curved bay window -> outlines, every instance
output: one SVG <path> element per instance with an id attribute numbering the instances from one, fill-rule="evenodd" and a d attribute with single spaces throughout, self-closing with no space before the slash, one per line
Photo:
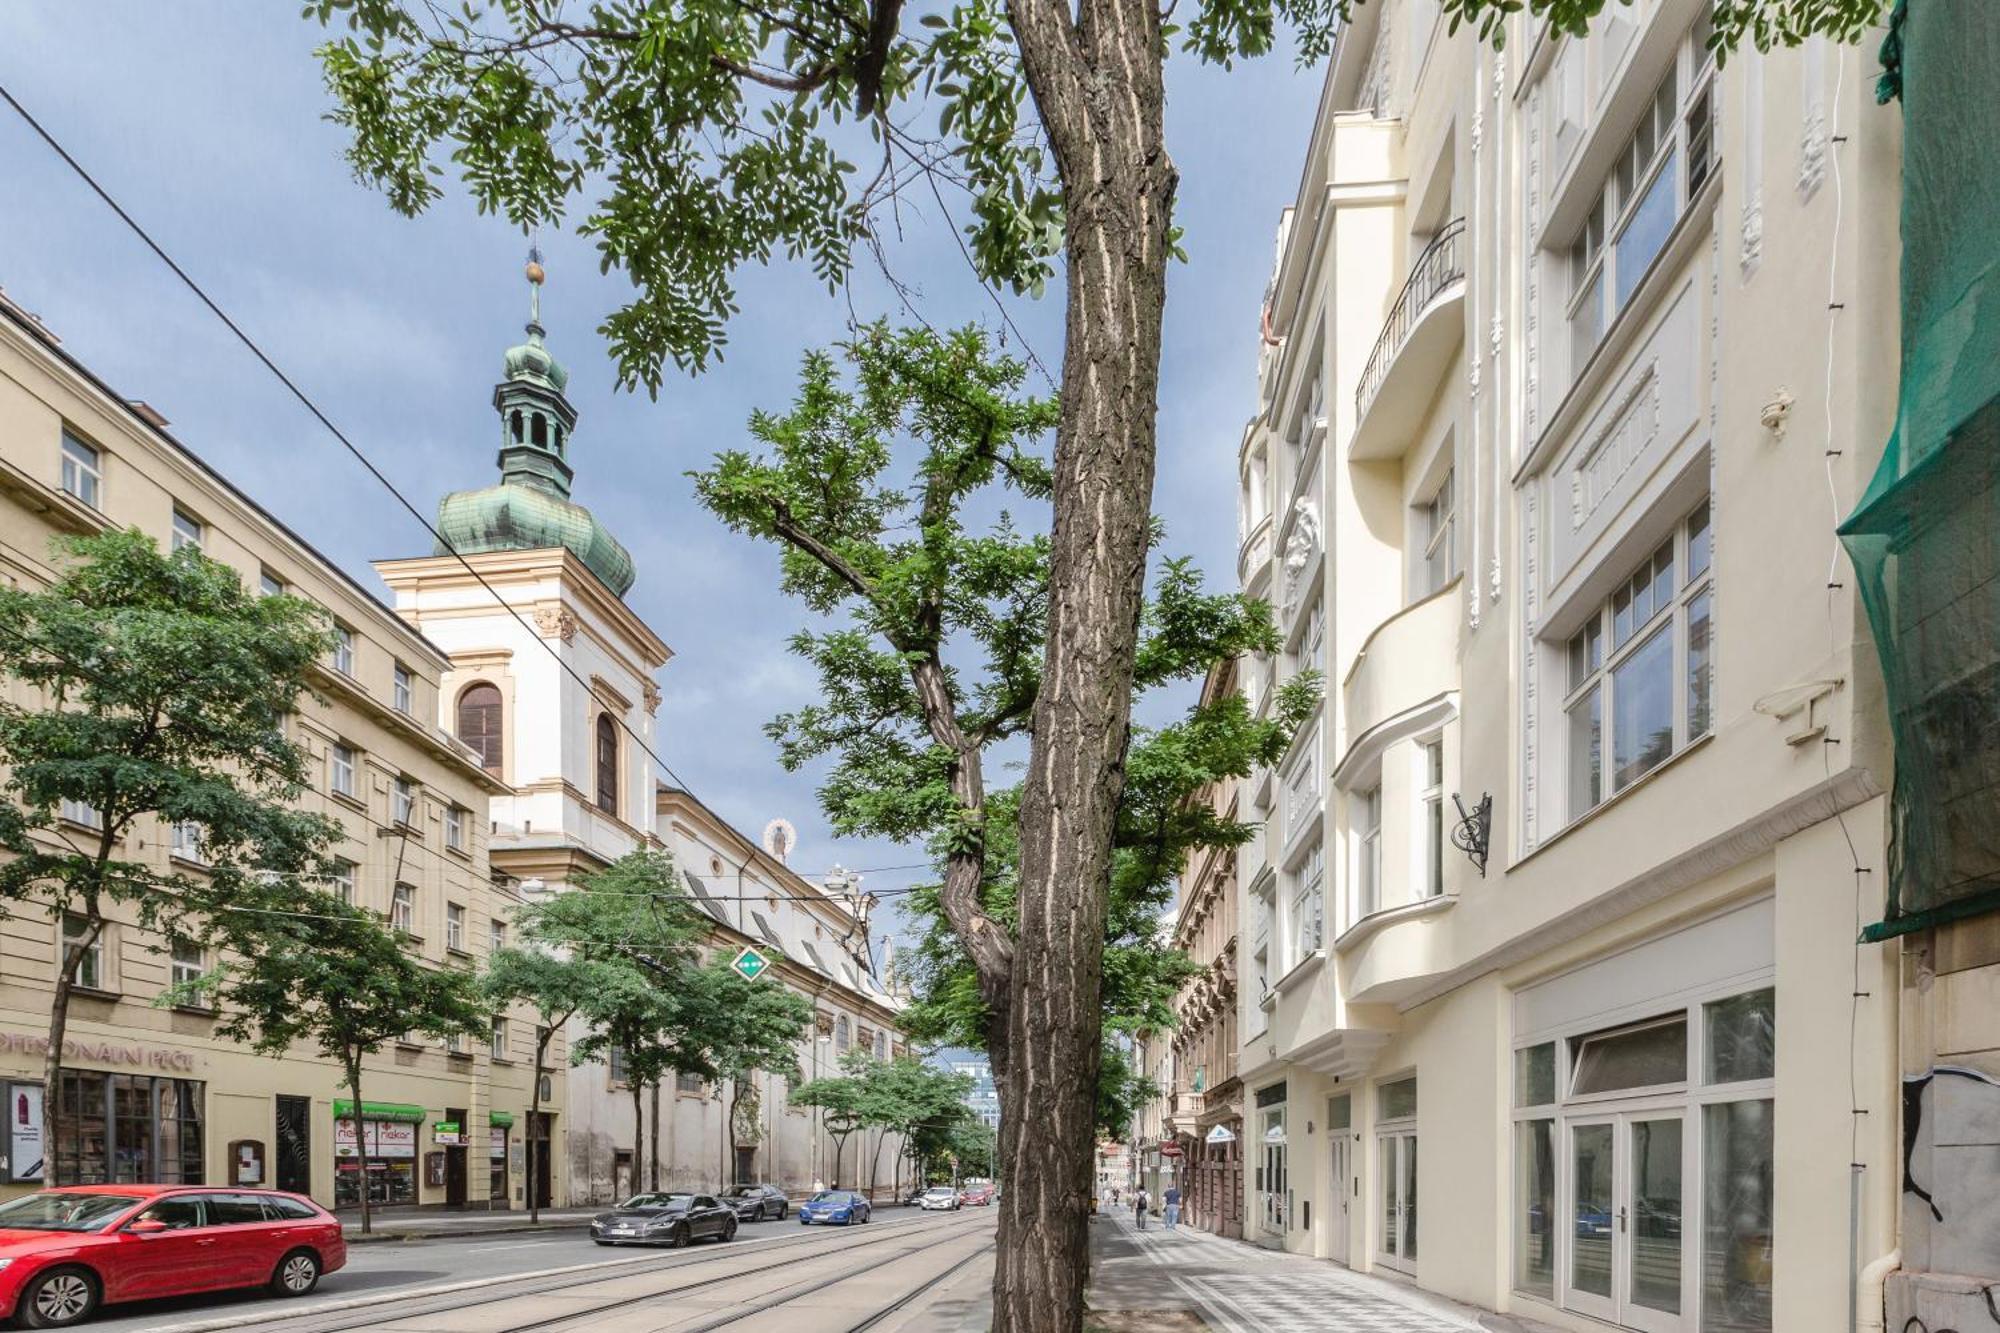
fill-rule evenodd
<path id="1" fill-rule="evenodd" d="M 476 751 L 482 768 L 496 776 L 501 773 L 503 756 L 503 705 L 500 690 L 489 682 L 477 682 L 467 687 L 459 696 L 456 729 L 459 739 Z"/>
<path id="2" fill-rule="evenodd" d="M 618 808 L 619 751 L 616 724 L 609 713 L 600 713 L 596 726 L 596 805 L 600 810 L 615 814 Z"/>

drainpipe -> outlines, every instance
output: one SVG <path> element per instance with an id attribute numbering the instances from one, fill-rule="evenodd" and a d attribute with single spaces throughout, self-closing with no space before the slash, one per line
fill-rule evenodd
<path id="1" fill-rule="evenodd" d="M 1899 1247 L 1867 1264 L 1860 1271 L 1855 1289 L 1857 1312 L 1854 1322 L 1855 1333 L 1867 1333 L 1884 1329 L 1886 1317 L 1884 1291 L 1887 1276 L 1901 1266 L 1902 1255 Z"/>

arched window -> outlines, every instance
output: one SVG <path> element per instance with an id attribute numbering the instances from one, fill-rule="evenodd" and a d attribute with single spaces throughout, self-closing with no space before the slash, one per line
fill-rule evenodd
<path id="1" fill-rule="evenodd" d="M 546 447 L 548 443 L 546 418 L 540 413 L 534 413 L 531 420 L 531 444 L 540 447 Z"/>
<path id="2" fill-rule="evenodd" d="M 458 698 L 456 730 L 459 738 L 478 753 L 481 765 L 489 773 L 500 775 L 502 771 L 503 747 L 503 708 L 501 691 L 489 682 L 476 682 L 465 689 Z"/>
<path id="3" fill-rule="evenodd" d="M 600 713 L 596 727 L 596 804 L 603 811 L 616 814 L 618 807 L 619 753 L 616 724 L 609 713 Z"/>
<path id="4" fill-rule="evenodd" d="M 874 1053 L 877 1060 L 886 1061 L 888 1057 L 888 1044 L 885 1032 L 878 1031 L 875 1035 L 875 1049 Z"/>
<path id="5" fill-rule="evenodd" d="M 512 441 L 517 444 L 523 442 L 523 416 L 520 410 L 516 409 L 511 415 L 510 421 Z"/>
<path id="6" fill-rule="evenodd" d="M 844 1016 L 839 1016 L 836 1020 L 834 1034 L 834 1044 L 836 1056 L 845 1054 L 850 1046 L 850 1028 L 848 1019 Z"/>

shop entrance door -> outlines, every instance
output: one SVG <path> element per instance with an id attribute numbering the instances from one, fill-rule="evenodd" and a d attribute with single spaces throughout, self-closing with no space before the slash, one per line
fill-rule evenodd
<path id="1" fill-rule="evenodd" d="M 468 1167 L 467 1158 L 468 1150 L 463 1141 L 470 1124 L 465 1108 L 446 1108 L 446 1119 L 459 1127 L 460 1144 L 446 1146 L 445 1174 L 446 1204 L 452 1208 L 462 1208 L 466 1206 L 468 1190 L 467 1173 Z"/>
<path id="2" fill-rule="evenodd" d="M 1683 1230 L 1685 1145 L 1684 1118 L 1678 1111 L 1645 1111 L 1570 1121 L 1569 1133 L 1571 1247 L 1566 1277 L 1569 1308 L 1645 1333 L 1679 1333 L 1683 1328 Z"/>
<path id="3" fill-rule="evenodd" d="M 531 1116 L 530 1132 L 536 1141 L 534 1179 L 528 1183 L 537 1208 L 552 1207 L 552 1194 L 551 1133 L 552 1113 L 542 1112 Z"/>
<path id="4" fill-rule="evenodd" d="M 281 1095 L 276 1097 L 275 1180 L 278 1190 L 310 1195 L 310 1118 L 311 1100 L 305 1097 Z"/>
<path id="5" fill-rule="evenodd" d="M 1377 1257 L 1385 1266 L 1414 1273 L 1418 1252 L 1417 1135 L 1413 1132 L 1394 1132 L 1377 1135 L 1382 1211 L 1382 1230 Z"/>
<path id="6" fill-rule="evenodd" d="M 1351 1206 L 1355 1196 L 1353 1164 L 1351 1158 L 1351 1098 L 1345 1094 L 1329 1099 L 1328 1113 L 1329 1183 L 1327 1216 L 1329 1231 L 1330 1257 L 1343 1265 L 1350 1264 L 1350 1224 Z"/>

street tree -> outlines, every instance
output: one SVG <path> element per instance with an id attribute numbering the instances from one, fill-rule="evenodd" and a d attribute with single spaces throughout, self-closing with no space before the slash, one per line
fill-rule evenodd
<path id="1" fill-rule="evenodd" d="M 752 1147 L 757 1141 L 758 1103 L 754 1077 L 759 1072 L 798 1078 L 798 1046 L 812 1030 L 814 1007 L 810 999 L 773 979 L 744 977 L 722 956 L 703 966 L 682 970 L 673 986 L 670 1043 L 673 1068 L 727 1085 L 724 1117 L 730 1173 L 735 1173 L 739 1141 L 747 1137 Z"/>
<path id="2" fill-rule="evenodd" d="M 474 975 L 459 967 L 428 962 L 415 954 L 408 936 L 383 924 L 378 915 L 326 891 L 273 880 L 266 883 L 265 905 L 231 914 L 221 925 L 227 953 L 216 967 L 168 992 L 171 1001 L 209 1003 L 224 1014 L 217 1030 L 265 1055 L 281 1056 L 303 1043 L 337 1064 L 352 1101 L 363 1233 L 372 1228 L 369 1144 L 363 1076 L 364 1061 L 393 1041 L 417 1035 L 443 1040 L 472 1037 L 487 1031 L 491 1010 Z"/>
<path id="3" fill-rule="evenodd" d="M 1096 987 L 1149 538 L 1161 334 L 1178 172 L 1165 143 L 1166 60 L 1174 43 L 1211 64 L 1268 54 L 1285 23 L 1303 60 L 1323 57 L 1358 0 L 1206 0 L 1179 25 L 1157 0 L 959 0 L 947 8 L 906 8 L 903 0 L 599 0 L 572 10 L 534 0 L 309 0 L 307 14 L 349 28 L 319 49 L 353 170 L 410 215 L 440 198 L 445 153 L 480 206 L 526 228 L 560 225 L 585 195 L 579 228 L 636 287 L 632 300 L 603 321 L 624 382 L 658 390 L 666 361 L 700 369 L 718 352 L 735 309 L 735 270 L 786 252 L 837 288 L 858 246 L 883 253 L 873 222 L 921 185 L 945 212 L 946 189 L 966 201 L 965 256 L 979 280 L 1035 293 L 1060 275 L 1066 310 L 1044 644 L 1023 807 L 1019 918 L 1010 936 L 967 909 L 955 919 L 1017 1040 L 1001 1092 L 1040 1123 L 1062 1188 L 1008 1192 L 995 1280 L 997 1330 L 1080 1328 L 1094 1067 L 1100 1057 Z M 1883 0 L 1717 0 L 1719 40 L 1794 41 L 1815 32 L 1852 39 Z M 1581 31 L 1606 0 L 1442 0 L 1454 30 L 1468 22 L 1496 42 L 1518 13 Z M 849 141 L 881 159 L 866 173 L 847 160 Z"/>
<path id="4" fill-rule="evenodd" d="M 513 920 L 519 944 L 494 952 L 481 981 L 485 997 L 500 1010 L 516 1002 L 530 1005 L 537 1018 L 528 1122 L 527 1165 L 530 1222 L 539 1220 L 539 1183 L 546 1168 L 539 1158 L 543 1149 L 539 1134 L 542 1111 L 542 1087 L 551 1070 L 550 1051 L 556 1037 L 610 982 L 610 972 L 626 963 L 608 963 L 593 953 L 568 947 L 577 929 L 566 921 L 567 912 L 550 909 L 581 894 L 529 903 Z"/>
<path id="5" fill-rule="evenodd" d="M 596 873 L 581 877 L 573 889 L 537 900 L 520 913 L 522 944 L 565 962 L 576 972 L 545 972 L 554 987 L 545 998 L 565 1019 L 581 1018 L 587 1030 L 569 1049 L 572 1064 L 607 1058 L 616 1050 L 634 1105 L 634 1184 L 639 1182 L 644 1161 L 644 1092 L 674 1067 L 670 1035 L 674 1022 L 672 991 L 676 979 L 696 965 L 698 944 L 708 928 L 670 854 L 656 849 L 638 848 Z"/>
<path id="6" fill-rule="evenodd" d="M 835 1139 L 836 1153 L 830 1186 L 839 1189 L 846 1140 L 863 1124 L 863 1090 L 860 1076 L 864 1067 L 873 1057 L 855 1048 L 840 1058 L 843 1074 L 823 1076 L 803 1083 L 793 1091 L 789 1099 L 790 1104 L 815 1108 L 820 1111 L 822 1127 Z"/>
<path id="7" fill-rule="evenodd" d="M 864 1126 L 877 1129 L 876 1149 L 871 1161 L 869 1187 L 873 1191 L 879 1172 L 881 1150 L 891 1134 L 907 1145 L 922 1124 L 948 1121 L 956 1110 L 962 1110 L 973 1081 L 971 1076 L 940 1069 L 914 1057 L 905 1055 L 888 1060 L 869 1060 L 859 1068 L 860 1091 L 858 1112 Z"/>
<path id="8" fill-rule="evenodd" d="M 1001 1166 L 1008 1179 L 1000 1221 L 1001 1251 L 1083 1244 L 1106 1002 L 1149 1026 L 1171 1021 L 1170 1000 L 1188 965 L 1153 943 L 1154 920 L 1188 847 L 1203 839 L 1242 841 L 1251 832 L 1183 799 L 1203 782 L 1275 761 L 1318 686 L 1308 675 L 1290 686 L 1270 718 L 1252 719 L 1240 698 L 1217 702 L 1129 747 L 1121 708 L 1112 851 L 1085 955 L 1057 966 L 1027 901 L 1035 843 L 1029 837 L 1048 682 L 1043 651 L 1057 594 L 1052 539 L 1014 522 L 1004 504 L 1047 505 L 1052 474 L 1035 447 L 1060 418 L 1052 402 L 1023 395 L 1024 364 L 992 352 L 980 331 L 895 330 L 874 324 L 830 354 L 808 354 L 791 410 L 753 415 L 750 431 L 766 452 L 727 451 L 695 478 L 699 499 L 733 528 L 781 547 L 783 588 L 831 627 L 798 632 L 791 645 L 819 674 L 821 699 L 770 724 L 786 766 L 831 760 L 819 795 L 836 832 L 925 842 L 937 853 L 943 882 L 912 902 L 938 916 L 931 943 L 955 964 L 932 991 L 935 1035 L 986 1047 L 1003 1103 Z M 1267 607 L 1234 594 L 1208 595 L 1189 563 L 1168 560 L 1133 626 L 1139 637 L 1127 693 L 1195 679 L 1215 660 L 1277 647 Z M 1070 963 L 1087 973 L 1088 1007 L 1022 1010 L 1020 952 L 1035 937 L 1037 986 L 1071 985 Z M 1034 730 L 1028 779 L 1017 792 L 989 794 L 983 769 L 987 752 Z M 1015 1151 L 1025 1125 L 1035 1125 L 1037 1151 Z M 1080 1129 L 1066 1121 L 1072 1093 L 1083 1099 Z M 1033 1322 L 1050 1327 L 1064 1317 L 1044 1310 Z"/>
<path id="9" fill-rule="evenodd" d="M 325 613 L 298 598 L 253 596 L 238 572 L 188 546 L 167 556 L 136 529 L 59 540 L 60 575 L 48 588 L 0 587 L 0 676 L 26 688 L 0 699 L 0 763 L 7 800 L 0 805 L 0 909 L 29 903 L 49 916 L 60 946 L 48 1026 L 43 1082 L 48 1136 L 61 1143 L 69 1111 L 60 1072 L 71 999 L 77 988 L 103 988 L 94 962 L 109 913 L 122 906 L 168 950 L 181 941 L 207 945 L 219 919 L 261 894 L 265 877 L 316 876 L 339 829 L 331 820 L 294 808 L 308 777 L 307 756 L 286 734 L 283 721 L 308 691 L 315 660 L 332 645 Z M 171 831 L 172 855 L 156 840 Z"/>

